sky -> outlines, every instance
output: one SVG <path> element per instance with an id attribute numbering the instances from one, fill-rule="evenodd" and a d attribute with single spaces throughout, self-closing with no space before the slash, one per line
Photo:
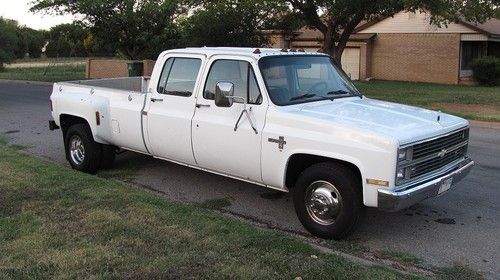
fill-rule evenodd
<path id="1" fill-rule="evenodd" d="M 56 25 L 63 23 L 69 23 L 73 21 L 74 17 L 70 15 L 61 16 L 47 15 L 43 13 L 31 13 L 29 10 L 31 6 L 30 3 L 34 0 L 0 0 L 0 16 L 5 18 L 17 20 L 20 25 L 25 25 L 31 28 L 40 30 L 43 29 L 47 30 Z"/>

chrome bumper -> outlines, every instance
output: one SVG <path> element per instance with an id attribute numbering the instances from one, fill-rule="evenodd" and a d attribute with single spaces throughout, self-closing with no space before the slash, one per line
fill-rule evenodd
<path id="1" fill-rule="evenodd" d="M 443 182 L 451 178 L 452 178 L 452 186 L 453 186 L 467 175 L 474 165 L 472 160 L 467 158 L 443 175 L 438 177 L 403 190 L 398 191 L 384 190 L 378 190 L 378 208 L 383 211 L 394 212 L 407 208 L 419 202 L 428 198 L 437 196 L 440 188 Z"/>

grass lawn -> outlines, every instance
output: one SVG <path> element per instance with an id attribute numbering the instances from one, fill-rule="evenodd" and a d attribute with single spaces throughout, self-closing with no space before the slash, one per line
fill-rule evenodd
<path id="1" fill-rule="evenodd" d="M 37 67 L 15 68 L 6 68 L 4 71 L 0 72 L 0 79 L 19 80 L 41 81 L 52 82 L 75 80 L 80 80 L 85 79 L 85 65 L 55 65 L 57 66 L 45 67 Z"/>
<path id="2" fill-rule="evenodd" d="M 447 85 L 420 83 L 399 82 L 389 81 L 372 81 L 368 82 L 356 82 L 357 87 L 367 96 L 371 98 L 423 107 L 441 111 L 461 116 L 470 119 L 492 121 L 500 121 L 500 87 L 464 86 L 466 85 Z"/>
<path id="3" fill-rule="evenodd" d="M 366 267 L 355 264 L 337 256 L 323 254 L 300 241 L 277 232 L 261 230 L 247 224 L 195 206 L 169 202 L 155 194 L 109 179 L 84 174 L 21 154 L 14 147 L 6 146 L 4 142 L 0 148 L 0 279 L 51 279 L 55 278 L 130 279 L 190 279 L 194 278 L 211 279 L 293 279 L 299 276 L 308 279 L 415 279 L 383 267 Z"/>

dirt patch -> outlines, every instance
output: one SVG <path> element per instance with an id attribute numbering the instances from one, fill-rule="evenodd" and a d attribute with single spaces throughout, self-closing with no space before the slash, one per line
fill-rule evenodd
<path id="1" fill-rule="evenodd" d="M 449 103 L 433 103 L 432 105 L 431 103 L 431 108 L 435 110 L 444 109 L 451 111 L 466 113 L 500 113 L 500 106 L 487 105 L 471 104 Z"/>

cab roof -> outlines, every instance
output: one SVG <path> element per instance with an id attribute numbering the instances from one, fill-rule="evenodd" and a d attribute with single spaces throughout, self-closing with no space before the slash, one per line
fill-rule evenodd
<path id="1" fill-rule="evenodd" d="M 290 49 L 263 48 L 248 48 L 226 47 L 197 47 L 199 48 L 194 48 L 174 49 L 166 51 L 162 54 L 173 53 L 194 54 L 198 54 L 205 55 L 209 57 L 216 55 L 240 55 L 249 57 L 253 57 L 254 59 L 258 60 L 263 57 L 269 56 L 288 55 L 321 55 L 328 56 L 322 53 L 316 52 L 310 52 L 302 50 Z"/>

